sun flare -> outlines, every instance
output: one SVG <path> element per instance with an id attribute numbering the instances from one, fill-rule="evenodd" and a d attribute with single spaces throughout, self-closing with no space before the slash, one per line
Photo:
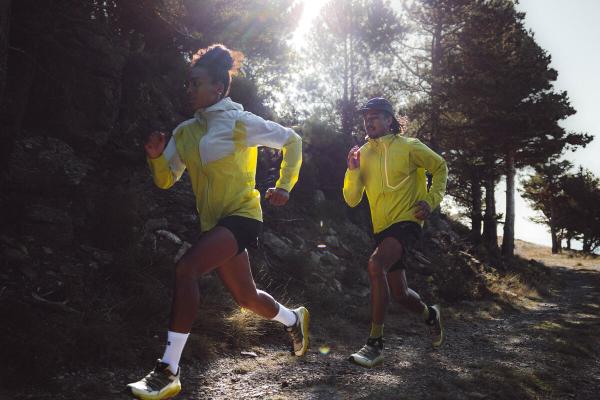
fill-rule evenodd
<path id="1" fill-rule="evenodd" d="M 297 47 L 299 47 L 304 43 L 306 35 L 310 28 L 314 20 L 318 15 L 322 7 L 325 2 L 322 0 L 300 0 L 304 7 L 302 15 L 298 24 L 298 26 L 292 37 L 292 44 Z"/>

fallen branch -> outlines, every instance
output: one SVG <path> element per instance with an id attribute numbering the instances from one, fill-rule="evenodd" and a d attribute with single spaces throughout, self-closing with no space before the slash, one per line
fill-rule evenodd
<path id="1" fill-rule="evenodd" d="M 32 292 L 31 295 L 34 300 L 34 303 L 54 311 L 58 311 L 63 312 L 80 314 L 80 312 L 66 305 L 68 301 L 57 302 L 48 300 L 40 296 L 34 292 Z"/>

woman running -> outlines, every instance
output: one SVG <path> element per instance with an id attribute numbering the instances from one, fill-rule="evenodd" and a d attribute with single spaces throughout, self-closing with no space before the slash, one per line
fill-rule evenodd
<path id="1" fill-rule="evenodd" d="M 257 288 L 253 279 L 246 247 L 255 242 L 262 228 L 262 215 L 259 192 L 255 188 L 255 176 L 257 160 L 257 146 L 266 146 L 283 150 L 280 176 L 275 188 L 268 189 L 265 196 L 273 206 L 281 206 L 287 203 L 290 192 L 297 180 L 302 160 L 301 139 L 294 131 L 245 111 L 228 97 L 232 74 L 238 70 L 242 55 L 217 44 L 201 50 L 194 56 L 190 70 L 188 91 L 190 103 L 196 111 L 194 117 L 178 125 L 168 143 L 164 133 L 153 132 L 144 146 L 155 184 L 162 189 L 168 189 L 180 178 L 186 168 L 191 180 L 201 224 L 202 238 L 177 262 L 175 287 L 165 353 L 151 372 L 139 381 L 128 385 L 133 395 L 140 399 L 163 399 L 173 397 L 181 390 L 179 360 L 195 319 L 200 297 L 197 279 L 214 270 L 239 305 L 263 317 L 282 323 L 291 337 L 293 352 L 296 356 L 303 356 L 308 348 L 309 312 L 303 307 L 291 310 L 275 301 L 271 295 Z"/>

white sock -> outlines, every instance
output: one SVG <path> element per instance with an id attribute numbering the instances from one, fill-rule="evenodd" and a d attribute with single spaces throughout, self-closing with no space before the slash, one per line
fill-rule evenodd
<path id="1" fill-rule="evenodd" d="M 183 349 L 189 336 L 189 333 L 185 334 L 171 331 L 168 331 L 167 345 L 163 356 L 161 362 L 169 364 L 169 368 L 172 373 L 175 374 L 178 372 L 179 364 Z"/>
<path id="2" fill-rule="evenodd" d="M 292 311 L 284 306 L 278 303 L 279 309 L 277 315 L 271 319 L 279 322 L 283 324 L 287 327 L 293 326 L 296 323 L 297 319 L 296 314 Z"/>

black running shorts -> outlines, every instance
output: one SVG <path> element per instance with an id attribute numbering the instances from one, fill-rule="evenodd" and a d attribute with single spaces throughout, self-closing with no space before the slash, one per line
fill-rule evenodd
<path id="1" fill-rule="evenodd" d="M 402 246 L 402 253 L 401 258 L 387 271 L 389 272 L 401 269 L 406 269 L 406 254 L 417 245 L 421 239 L 422 231 L 421 225 L 412 221 L 404 221 L 393 224 L 381 232 L 374 234 L 376 245 L 377 248 L 385 238 L 392 237 L 400 242 Z"/>
<path id="2" fill-rule="evenodd" d="M 262 231 L 262 222 L 254 219 L 240 216 L 234 216 L 228 216 L 223 218 L 218 221 L 217 226 L 221 226 L 227 228 L 235 237 L 238 247 L 237 255 L 243 252 L 250 247 L 257 248 L 258 244 L 258 238 Z"/>

